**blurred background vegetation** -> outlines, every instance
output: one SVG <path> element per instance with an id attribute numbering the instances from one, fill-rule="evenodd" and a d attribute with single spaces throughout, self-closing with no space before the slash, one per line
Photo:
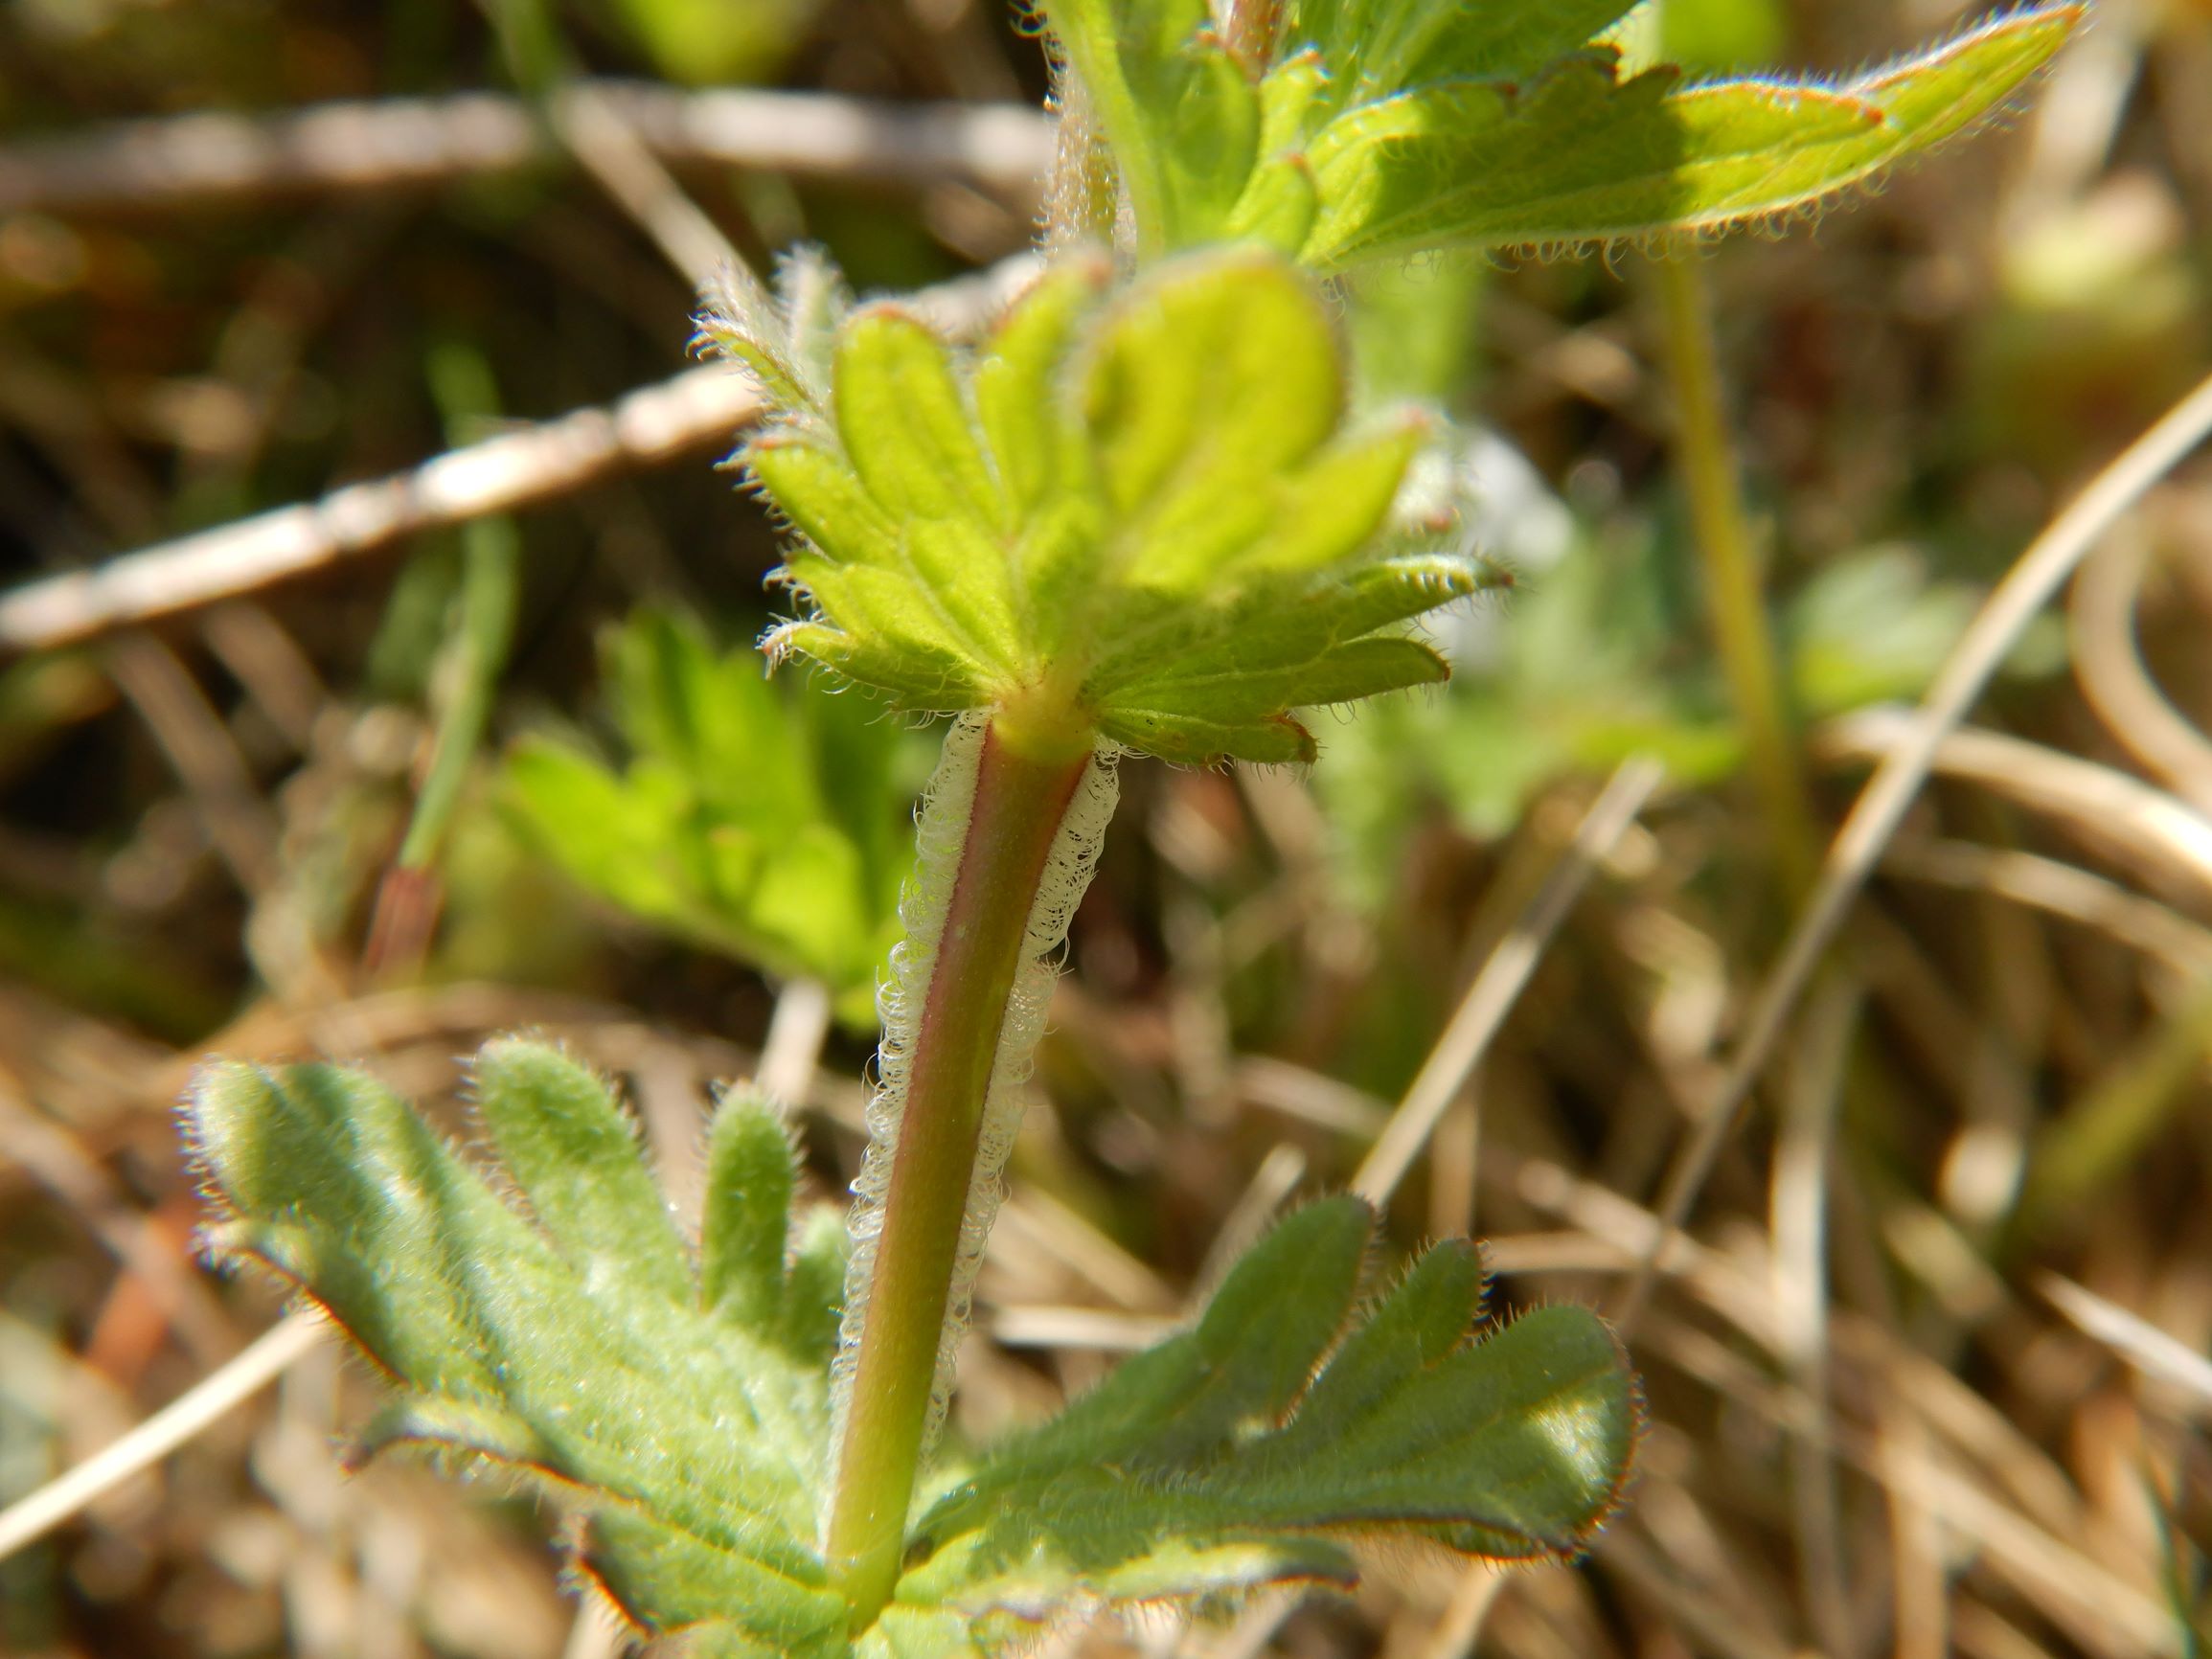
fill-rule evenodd
<path id="1" fill-rule="evenodd" d="M 171 1107 L 199 1055 L 365 1059 L 466 1132 L 460 1056 L 494 1031 L 544 1030 L 623 1079 L 681 1203 L 707 1088 L 778 1052 L 825 1198 L 853 1173 L 874 980 L 933 741 L 790 676 L 764 682 L 748 647 L 775 612 L 776 528 L 713 466 L 736 429 L 693 416 L 588 463 L 541 465 L 512 515 L 445 512 L 417 477 L 408 535 L 322 523 L 303 575 L 258 578 L 241 535 L 189 546 L 228 586 L 70 624 L 0 601 L 0 1507 L 28 1494 L 233 1357 L 280 1310 L 267 1286 L 208 1276 L 191 1252 L 198 1201 Z M 1071 1632 L 1056 1652 L 1244 1655 L 2183 1655 L 2206 1639 L 2212 1410 L 2212 470 L 2157 487 L 2010 659 L 1899 836 L 1635 1337 L 1653 1414 L 1635 1502 L 1586 1565 L 1497 1578 L 1401 1561 L 1355 1603 L 1266 1604 L 1224 1625 Z M 1615 765 L 1653 755 L 1667 782 L 1607 857 L 1395 1201 L 1395 1239 L 1478 1230 L 1510 1302 L 1613 1296 L 1670 1153 L 1695 1118 L 1792 913 L 1794 852 L 1748 783 L 1676 483 L 1658 286 L 1640 253 L 1569 263 L 1438 261 L 1362 274 L 1341 296 L 1368 394 L 1448 408 L 1474 535 L 1518 575 L 1513 598 L 1450 619 L 1451 687 L 1330 721 L 1311 775 L 1129 768 L 1100 877 L 1078 918 L 956 1417 L 975 1436 L 1038 1413 L 1183 1308 L 1275 1209 L 1347 1179 Z M 684 196 L 755 266 L 816 242 L 865 290 L 918 288 L 997 268 L 1030 245 L 1045 74 L 1034 30 L 974 0 L 0 0 L 0 558 L 25 586 L 509 438 L 685 374 L 696 300 L 680 261 Z M 2017 116 L 1781 239 L 1737 239 L 1705 264 L 1812 819 L 1828 832 L 1995 580 L 2067 496 L 2212 361 L 2212 5 L 2110 0 Z M 586 1656 L 612 1639 L 560 1598 L 534 1510 L 398 1462 L 346 1476 L 334 1451 L 376 1390 L 326 1347 L 171 1457 L 0 1563 L 0 1653 Z M 1701 66 L 1859 66 L 1963 20 L 1950 0 L 1667 0 L 1636 45 Z"/>

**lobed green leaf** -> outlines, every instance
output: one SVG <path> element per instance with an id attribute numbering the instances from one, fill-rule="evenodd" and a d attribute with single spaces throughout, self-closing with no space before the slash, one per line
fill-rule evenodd
<path id="1" fill-rule="evenodd" d="M 490 1045 L 475 1068 L 479 1110 L 527 1216 L 498 1194 L 408 1107 L 368 1077 L 326 1066 L 211 1066 L 195 1082 L 187 1108 L 189 1133 L 226 1218 L 208 1233 L 218 1253 L 260 1260 L 327 1309 L 400 1387 L 400 1397 L 369 1426 L 356 1456 L 408 1443 L 507 1468 L 591 1517 L 583 1558 L 643 1629 L 666 1632 L 712 1615 L 773 1651 L 842 1652 L 844 1614 L 812 1542 L 830 1424 L 820 1307 L 794 1324 L 781 1287 L 792 1154 L 777 1127 L 774 1148 L 764 1147 L 759 1107 L 741 1097 L 723 1110 L 716 1146 L 752 1150 L 747 1182 L 725 1182 L 710 1202 L 710 1256 L 720 1293 L 748 1274 L 776 1277 L 774 1305 L 753 1320 L 720 1294 L 709 1307 L 612 1095 L 589 1071 L 543 1046 L 507 1039 Z"/>
<path id="2" fill-rule="evenodd" d="M 697 1651 L 823 1659 L 1002 1653 L 1073 1607 L 1208 1597 L 1289 1581 L 1354 1583 L 1357 1543 L 1389 1536 L 1500 1558 L 1574 1550 L 1604 1515 L 1623 1480 L 1636 1422 L 1633 1391 L 1608 1332 L 1583 1309 L 1549 1308 L 1472 1341 L 1483 1300 L 1479 1257 L 1463 1242 L 1432 1249 L 1379 1303 L 1358 1308 L 1375 1219 L 1355 1198 L 1321 1201 L 1288 1217 L 1236 1265 L 1194 1329 L 1132 1359 L 1057 1420 L 995 1448 L 916 1522 L 896 1603 L 871 1630 L 854 1632 L 816 1547 L 845 1234 L 833 1211 L 817 1211 L 793 1236 L 794 1149 L 774 1108 L 745 1091 L 725 1097 L 714 1122 L 696 1278 L 614 1097 L 593 1073 L 549 1048 L 508 1038 L 490 1045 L 475 1066 L 477 1102 L 512 1200 L 373 1079 L 329 1067 L 213 1066 L 194 1083 L 187 1123 L 225 1220 L 210 1235 L 221 1252 L 260 1259 L 331 1311 L 399 1386 L 356 1444 L 355 1461 L 402 1445 L 508 1470 L 579 1511 L 578 1561 L 642 1632 L 683 1636 Z"/>
<path id="3" fill-rule="evenodd" d="M 1194 1330 L 1135 1357 L 1050 1423 L 1001 1445 L 919 1520 L 898 1600 L 1033 1625 L 1081 1598 L 1189 1598 L 1285 1581 L 1355 1581 L 1354 1544 L 1407 1536 L 1465 1554 L 1507 1559 L 1576 1552 L 1614 1506 L 1629 1471 L 1640 1413 L 1633 1380 L 1610 1331 L 1584 1308 L 1547 1307 L 1475 1338 L 1485 1282 L 1474 1247 L 1454 1241 L 1426 1252 L 1379 1304 L 1355 1310 L 1374 1217 L 1358 1199 L 1318 1203 L 1286 1220 L 1237 1265 Z"/>
<path id="4" fill-rule="evenodd" d="M 699 1293 L 706 1307 L 754 1330 L 776 1330 L 782 1323 L 785 1300 L 786 1260 L 796 1178 L 795 1154 L 787 1125 L 771 1104 L 750 1090 L 734 1089 L 725 1095 L 710 1133 L 699 1242 Z"/>
<path id="5" fill-rule="evenodd" d="M 992 708 L 1086 739 L 1098 734 L 1175 761 L 1311 759 L 1313 741 L 1291 711 L 1441 679 L 1442 660 L 1396 628 L 1492 580 L 1475 559 L 1410 552 L 1390 517 L 1400 483 L 1429 428 L 1412 416 L 1349 428 L 1343 355 L 1322 296 L 1285 260 L 1246 247 L 1178 260 L 1109 302 L 1102 261 L 1064 261 L 1010 312 L 981 353 L 963 359 L 905 314 L 878 307 L 854 314 L 839 340 L 834 423 L 800 416 L 761 435 L 745 451 L 755 478 L 803 537 L 786 571 L 809 612 L 772 636 L 775 649 L 807 657 L 921 714 Z"/>
<path id="6" fill-rule="evenodd" d="M 1569 0 L 1521 5 L 1491 0 L 1295 0 L 1269 61 L 1242 66 L 1208 31 L 1197 0 L 1059 0 L 1046 11 L 1075 70 L 1092 89 L 1128 192 L 1140 259 L 1220 239 L 1255 239 L 1325 271 L 1437 248 L 1568 247 L 1732 226 L 1797 212 L 1952 135 L 2003 102 L 2068 36 L 2084 13 L 2079 4 L 2044 4 L 2006 12 L 1931 50 L 1844 82 L 1766 77 L 1683 86 L 1671 67 L 1623 79 L 1609 36 L 1631 8 L 1618 0 Z M 1191 115 L 1200 107 L 1237 112 L 1235 140 Z M 1194 86 L 1223 87 L 1195 102 Z M 1242 135 L 1257 120 L 1257 144 Z"/>
<path id="7" fill-rule="evenodd" d="M 573 739 L 537 737 L 516 743 L 507 762 L 503 802 L 523 831 L 575 880 L 640 919 L 783 976 L 810 976 L 830 985 L 840 1019 L 872 1025 L 875 977 L 897 935 L 898 888 L 910 854 L 913 775 L 902 733 L 873 708 L 813 685 L 773 687 L 754 650 L 717 651 L 696 625 L 647 608 L 607 637 L 604 653 L 612 708 L 631 754 L 619 774 Z M 845 465 L 831 456 L 835 472 L 793 493 L 816 504 L 832 500 Z M 827 453 L 795 440 L 784 453 L 792 460 Z"/>
<path id="8" fill-rule="evenodd" d="M 1578 245 L 1682 230 L 1714 230 L 1801 210 L 1954 134 L 1998 105 L 2062 45 L 2081 17 L 2078 6 L 2051 6 L 2009 13 L 1917 57 L 1836 85 L 1758 78 L 1683 86 L 1670 68 L 1620 80 L 1611 47 L 1568 56 L 1525 86 L 1437 82 L 1354 109 L 1313 137 L 1311 155 L 1324 206 L 1300 257 L 1324 269 L 1441 246 Z"/>
<path id="9" fill-rule="evenodd" d="M 604 1080 L 555 1049 L 508 1037 L 487 1045 L 474 1063 L 475 1106 L 503 1165 L 529 1202 L 532 1215 L 569 1267 L 590 1284 L 621 1283 L 681 1303 L 691 1294 L 691 1272 L 660 1188 L 647 1168 L 632 1126 L 615 1105 Z"/>

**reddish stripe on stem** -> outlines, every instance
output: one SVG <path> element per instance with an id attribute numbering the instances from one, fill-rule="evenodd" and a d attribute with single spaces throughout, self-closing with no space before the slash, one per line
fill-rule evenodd
<path id="1" fill-rule="evenodd" d="M 1036 755 L 1009 743 L 995 725 L 985 733 L 955 880 L 908 1062 L 907 1087 L 845 1421 L 829 1538 L 830 1568 L 864 1628 L 887 1602 L 897 1579 L 989 1086 L 1042 873 L 1091 755 Z"/>

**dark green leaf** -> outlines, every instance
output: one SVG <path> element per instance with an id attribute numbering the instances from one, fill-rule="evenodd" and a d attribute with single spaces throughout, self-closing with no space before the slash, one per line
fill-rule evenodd
<path id="1" fill-rule="evenodd" d="M 1606 1517 L 1625 1482 L 1639 1421 L 1635 1385 L 1615 1341 L 1597 1317 L 1579 1307 L 1545 1308 L 1476 1338 L 1484 1278 L 1473 1247 L 1451 1242 L 1429 1252 L 1363 1317 L 1353 1310 L 1373 1217 L 1357 1200 L 1338 1199 L 1297 1213 L 1239 1262 L 1195 1330 L 1136 1357 L 1051 1423 L 995 1448 L 972 1476 L 922 1517 L 901 1602 L 953 1605 L 979 1616 L 1038 1620 L 1074 1593 L 1107 1598 L 1185 1598 L 1268 1582 L 1356 1578 L 1350 1543 L 1411 1535 L 1468 1554 L 1508 1558 L 1575 1552 Z"/>

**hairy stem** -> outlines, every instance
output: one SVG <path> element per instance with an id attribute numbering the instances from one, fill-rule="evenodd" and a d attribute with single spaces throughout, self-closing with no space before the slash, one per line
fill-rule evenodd
<path id="1" fill-rule="evenodd" d="M 896 1137 L 857 1320 L 857 1347 L 842 1409 L 842 1433 L 828 1536 L 830 1568 L 863 1628 L 888 1601 L 900 1569 L 905 1522 L 933 1414 L 945 1326 L 956 1301 L 955 1283 L 994 1074 L 1027 1060 L 1000 1053 L 1018 976 L 1033 951 L 1033 914 L 1054 848 L 1093 761 L 1091 751 L 1023 747 L 995 725 L 984 731 L 951 888 L 905 1053 Z"/>
<path id="2" fill-rule="evenodd" d="M 1696 250 L 1683 248 L 1653 261 L 1665 315 L 1666 347 L 1676 401 L 1676 461 L 1689 503 L 1708 617 L 1745 741 L 1748 765 L 1773 842 L 1777 867 L 1786 893 L 1794 898 L 1809 890 L 1818 862 L 1818 844 L 1794 739 L 1722 398 L 1708 285 Z"/>
<path id="3" fill-rule="evenodd" d="M 1284 0 L 1227 0 L 1220 25 L 1224 43 L 1251 80 L 1257 81 L 1272 63 L 1283 25 Z"/>
<path id="4" fill-rule="evenodd" d="M 1045 201 L 1044 241 L 1048 250 L 1056 253 L 1091 243 L 1111 246 L 1118 209 L 1118 182 L 1084 85 L 1072 70 L 1063 67 L 1055 78 L 1056 150 Z"/>

